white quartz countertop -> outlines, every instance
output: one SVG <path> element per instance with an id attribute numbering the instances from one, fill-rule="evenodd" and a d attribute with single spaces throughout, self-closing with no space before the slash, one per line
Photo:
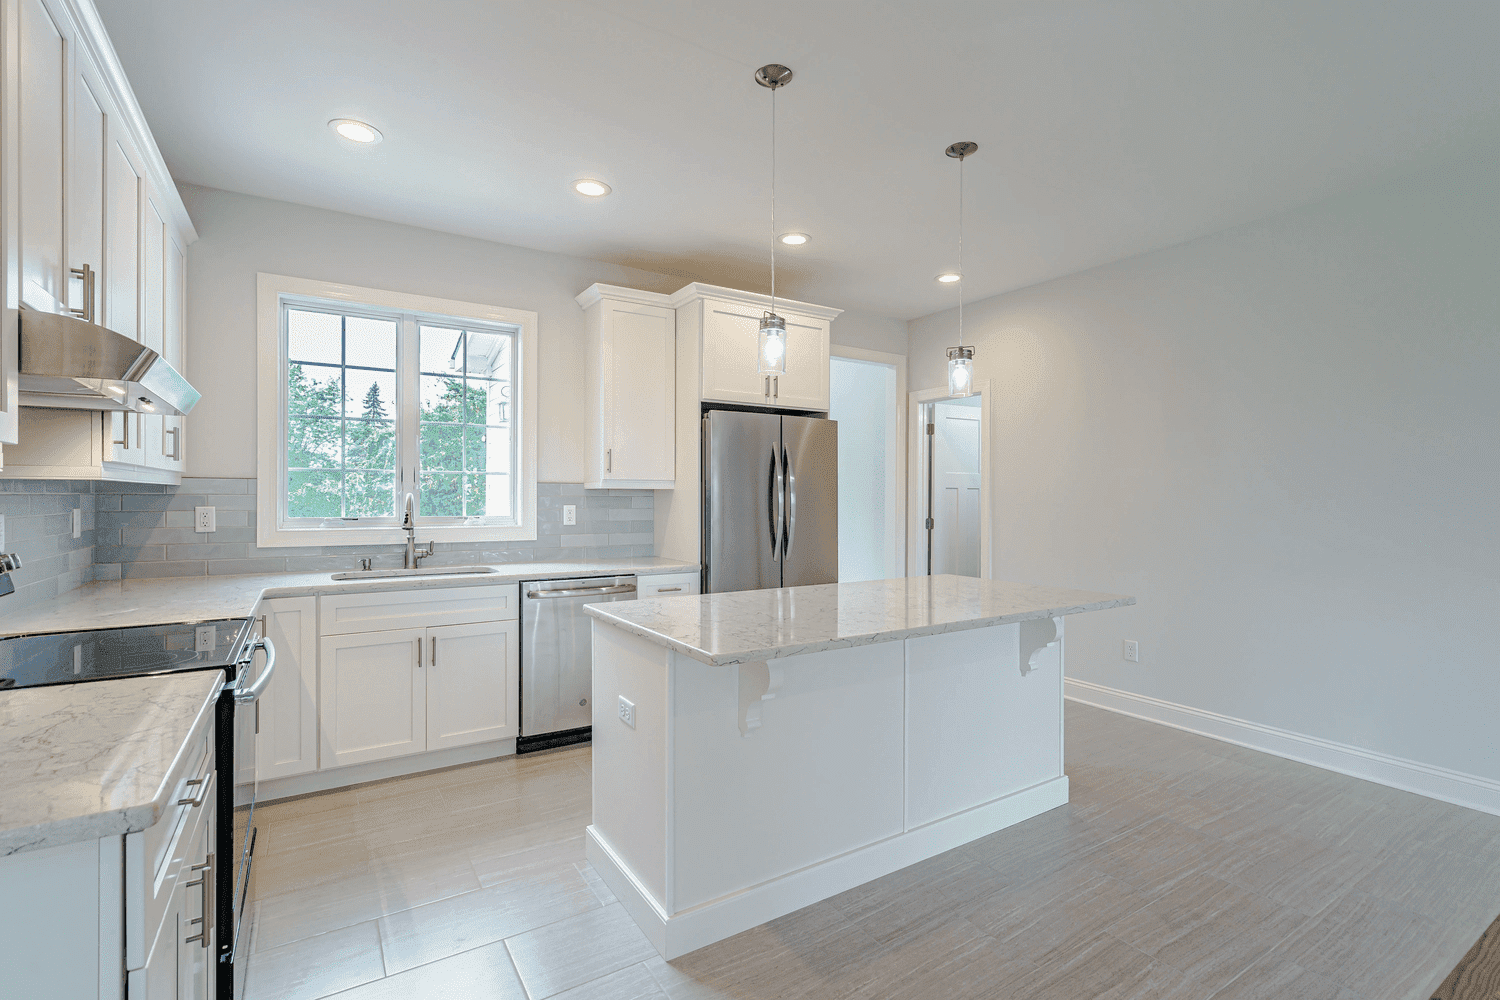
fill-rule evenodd
<path id="1" fill-rule="evenodd" d="M 1091 611 L 1135 604 L 1135 597 L 1046 586 L 943 575 L 590 605 L 586 613 L 709 665 L 727 665 Z"/>
<path id="2" fill-rule="evenodd" d="M 189 750 L 213 721 L 215 700 L 224 682 L 221 671 L 192 672 L 0 691 L 0 856 L 148 829 L 162 816 L 185 768 L 190 765 Z"/>
<path id="3" fill-rule="evenodd" d="M 492 574 L 415 576 L 334 581 L 330 573 L 291 573 L 96 582 L 0 617 L 0 636 L 137 626 L 249 617 L 262 599 L 349 593 L 362 593 L 511 584 L 521 581 L 612 575 L 643 575 L 698 571 L 698 564 L 658 558 L 496 564 Z"/>

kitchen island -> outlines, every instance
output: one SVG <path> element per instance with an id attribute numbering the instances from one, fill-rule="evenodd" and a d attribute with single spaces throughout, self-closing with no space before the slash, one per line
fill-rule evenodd
<path id="1" fill-rule="evenodd" d="M 1062 741 L 1063 617 L 1135 603 L 1133 597 L 951 576 L 933 576 L 589 606 L 594 621 L 593 818 L 587 837 L 588 858 L 661 954 L 668 960 L 1067 803 Z"/>

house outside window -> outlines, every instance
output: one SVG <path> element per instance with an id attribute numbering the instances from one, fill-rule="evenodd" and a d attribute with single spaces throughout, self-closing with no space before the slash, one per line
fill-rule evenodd
<path id="1" fill-rule="evenodd" d="M 259 276 L 258 542 L 262 545 L 352 545 L 401 541 L 405 496 L 413 496 L 419 531 L 440 541 L 535 539 L 535 314 L 518 310 L 263 274 Z"/>

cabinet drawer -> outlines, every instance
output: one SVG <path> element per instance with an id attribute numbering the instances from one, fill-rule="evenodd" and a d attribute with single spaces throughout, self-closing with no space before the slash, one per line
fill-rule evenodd
<path id="1" fill-rule="evenodd" d="M 512 582 L 470 587 L 323 596 L 319 600 L 319 631 L 322 636 L 417 627 L 513 620 L 518 618 L 518 585 Z"/>
<path id="2" fill-rule="evenodd" d="M 676 574 L 642 577 L 638 577 L 637 586 L 637 599 L 650 599 L 656 597 L 668 597 L 700 594 L 700 573 L 681 573 Z"/>
<path id="3" fill-rule="evenodd" d="M 215 755 L 211 750 L 214 728 L 210 727 L 193 750 L 198 759 L 179 781 L 161 818 L 151 828 L 125 836 L 126 927 L 126 950 L 127 968 L 138 968 L 146 963 L 149 944 L 154 941 L 179 876 L 180 848 L 188 844 L 213 807 L 216 793 Z"/>

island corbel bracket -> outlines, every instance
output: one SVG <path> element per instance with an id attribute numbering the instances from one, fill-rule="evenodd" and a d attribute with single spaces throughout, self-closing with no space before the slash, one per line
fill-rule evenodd
<path id="1" fill-rule="evenodd" d="M 1061 642 L 1063 628 L 1061 620 L 1053 617 L 1022 621 L 1019 630 L 1020 673 L 1025 676 L 1031 672 L 1060 662 Z"/>
<path id="2" fill-rule="evenodd" d="M 784 670 L 778 661 L 751 661 L 738 664 L 736 668 L 738 681 L 738 722 L 742 737 L 747 738 L 762 725 L 762 710 L 764 702 L 773 699 L 781 687 L 784 677 Z"/>

